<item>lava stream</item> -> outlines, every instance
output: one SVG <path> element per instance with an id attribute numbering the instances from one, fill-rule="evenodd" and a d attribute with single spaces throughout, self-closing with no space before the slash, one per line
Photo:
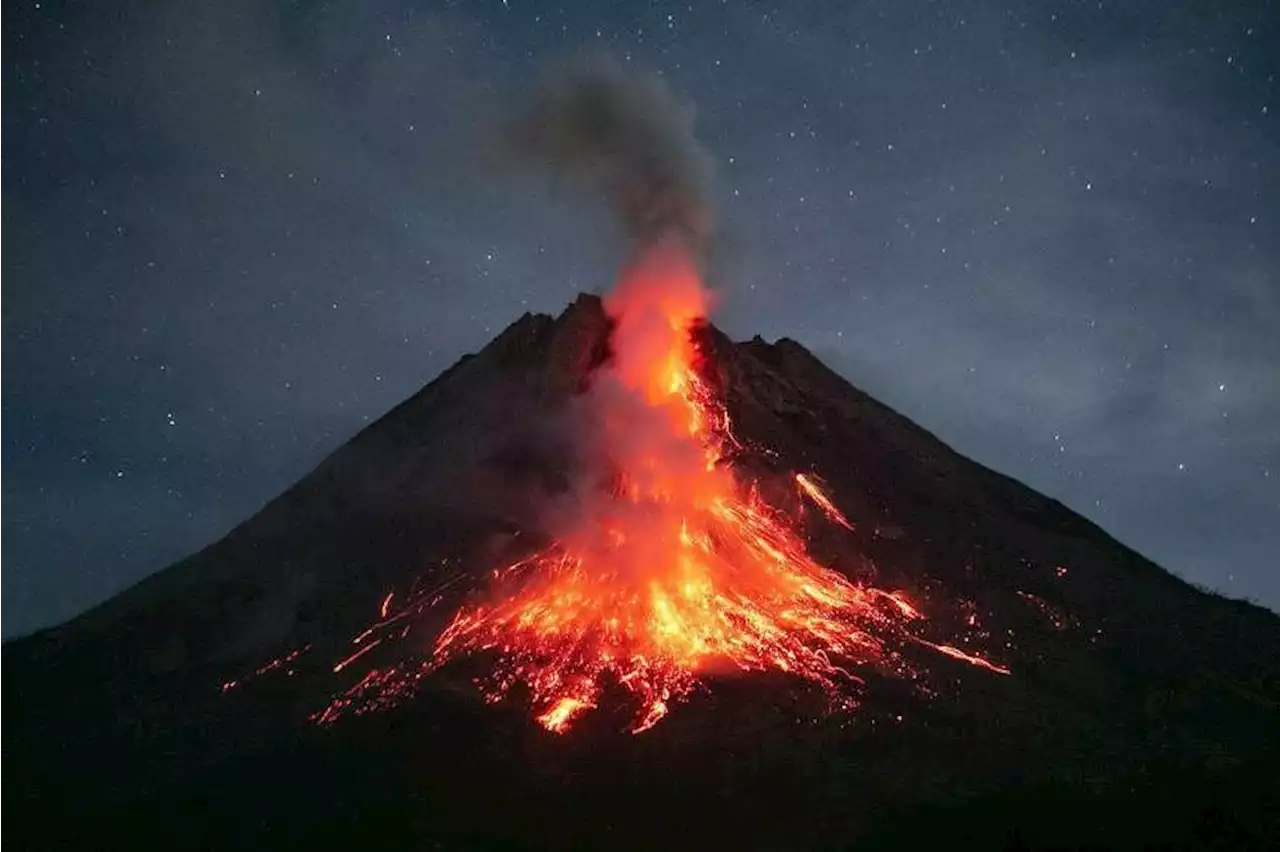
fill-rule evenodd
<path id="1" fill-rule="evenodd" d="M 581 452 L 584 469 L 570 521 L 552 528 L 553 545 L 491 572 L 493 583 L 483 601 L 463 605 L 435 641 L 429 660 L 376 665 L 311 718 L 319 724 L 396 705 L 414 694 L 423 678 L 461 656 L 478 656 L 490 662 L 489 674 L 478 681 L 487 701 L 502 701 L 518 687 L 529 695 L 534 719 L 552 733 L 562 733 L 599 705 L 607 685 L 618 684 L 636 705 L 630 728 L 636 734 L 656 725 L 713 671 L 781 672 L 820 687 L 837 708 L 851 708 L 862 681 L 854 671 L 867 666 L 902 676 L 911 675 L 897 649 L 912 643 L 1000 675 L 1010 670 L 958 647 L 923 640 L 913 628 L 925 617 L 905 595 L 854 583 L 810 557 L 796 522 L 764 501 L 754 483 L 741 480 L 727 463 L 725 449 L 739 449 L 724 402 L 704 379 L 690 328 L 707 313 L 708 296 L 687 253 L 668 243 L 648 251 L 605 302 L 613 323 L 612 360 L 596 372 L 583 400 L 591 422 Z M 332 666 L 336 673 L 404 638 L 417 617 L 443 600 L 444 590 L 464 578 L 459 572 L 430 590 L 410 589 L 397 610 L 389 592 L 378 607 L 378 620 L 351 641 L 356 648 Z M 793 474 L 796 487 L 832 522 L 852 532 L 854 528 L 812 475 Z"/>
<path id="2" fill-rule="evenodd" d="M 904 625 L 921 616 L 902 596 L 855 584 L 812 560 L 792 523 L 722 463 L 722 448 L 733 440 L 725 407 L 701 377 L 690 325 L 705 315 L 708 297 L 688 257 L 669 246 L 646 255 L 605 304 L 614 322 L 614 360 L 597 377 L 588 400 L 599 416 L 596 437 L 612 472 L 612 488 L 595 490 L 555 545 L 499 573 L 504 577 L 489 602 L 463 607 L 435 643 L 433 668 L 463 654 L 492 653 L 496 663 L 484 687 L 490 700 L 502 700 L 517 683 L 530 690 L 536 719 L 552 732 L 564 732 L 577 717 L 595 707 L 608 680 L 621 684 L 639 706 L 631 730 L 639 732 L 655 724 L 715 666 L 750 671 L 778 670 L 823 686 L 839 704 L 851 702 L 852 665 L 901 666 L 884 641 L 905 638 Z M 853 528 L 811 477 L 796 475 L 799 487 L 834 523 Z"/>

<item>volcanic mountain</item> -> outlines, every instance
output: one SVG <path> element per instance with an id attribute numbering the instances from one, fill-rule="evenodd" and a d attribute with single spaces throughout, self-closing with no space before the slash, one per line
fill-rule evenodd
<path id="1" fill-rule="evenodd" d="M 582 296 L 560 316 L 526 315 L 360 434 L 225 538 L 67 624 L 4 645 L 5 802 L 13 848 L 400 848 L 817 849 L 946 842 L 948 846 L 1178 844 L 1237 848 L 1276 839 L 1275 750 L 1280 736 L 1280 619 L 1268 610 L 1194 589 L 1060 504 L 958 455 L 929 433 L 854 388 L 794 340 L 733 342 L 705 321 L 685 325 L 692 372 L 671 374 L 672 395 L 692 401 L 690 429 L 718 436 L 699 477 L 731 471 L 736 504 L 712 494 L 707 529 L 681 522 L 677 545 L 709 562 L 762 559 L 761 580 L 685 565 L 677 583 L 605 572 L 626 594 L 583 585 L 589 562 L 556 536 L 599 525 L 605 547 L 632 548 L 635 529 L 572 500 L 594 429 L 610 427 L 584 405 L 617 355 L 617 322 L 599 298 Z M 626 476 L 608 486 L 615 499 L 644 489 Z"/>

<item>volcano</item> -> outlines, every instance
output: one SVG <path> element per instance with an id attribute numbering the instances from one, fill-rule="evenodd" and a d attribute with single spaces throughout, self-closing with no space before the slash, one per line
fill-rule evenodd
<path id="1" fill-rule="evenodd" d="M 705 320 L 698 287 L 645 290 L 644 277 L 681 272 L 639 268 L 632 292 L 580 297 L 558 317 L 528 314 L 365 430 L 225 538 L 69 623 L 5 645 L 4 752 L 10 841 L 20 848 L 428 848 L 789 849 L 1027 845 L 1262 844 L 1276 837 L 1275 755 L 1280 721 L 1280 618 L 1262 608 L 1192 588 L 1058 503 L 956 454 L 932 435 L 854 388 L 794 340 L 733 342 Z"/>

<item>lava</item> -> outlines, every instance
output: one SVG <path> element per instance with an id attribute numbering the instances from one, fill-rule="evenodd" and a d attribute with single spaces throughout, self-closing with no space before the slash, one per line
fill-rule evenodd
<path id="1" fill-rule="evenodd" d="M 923 640 L 918 640 L 923 644 L 933 648 L 941 653 L 958 660 L 981 667 L 996 673 L 1006 675 L 1010 674 L 1010 669 L 991 662 L 980 656 L 965 651 L 950 645 L 929 643 Z"/>
<path id="2" fill-rule="evenodd" d="M 813 472 L 794 472 L 775 482 L 754 482 L 734 460 L 750 456 L 777 462 L 780 450 L 738 442 L 725 399 L 696 330 L 713 305 L 698 268 L 716 230 L 709 175 L 712 159 L 692 135 L 692 115 L 658 80 L 633 79 L 619 69 L 604 67 L 573 73 L 549 86 L 503 135 L 510 153 L 588 188 L 606 202 L 636 254 L 603 304 L 611 322 L 607 361 L 585 377 L 586 389 L 567 407 L 582 418 L 566 490 L 548 500 L 536 533 L 545 548 L 490 571 L 491 583 L 462 601 L 429 648 L 404 641 L 410 630 L 439 622 L 425 613 L 443 601 L 446 586 L 475 577 L 461 569 L 433 591 L 413 588 L 387 590 L 376 607 L 377 618 L 338 652 L 331 670 L 349 684 L 311 719 L 321 724 L 392 705 L 413 694 L 424 678 L 466 657 L 488 673 L 474 679 L 487 701 L 528 700 L 532 717 L 551 732 L 564 733 L 618 690 L 633 704 L 630 731 L 651 729 L 697 689 L 724 673 L 778 672 L 824 691 L 833 707 L 853 707 L 868 669 L 914 678 L 903 651 L 921 646 L 1000 674 L 1008 670 L 958 648 L 921 639 L 925 616 L 904 593 L 852 581 L 810 555 L 800 521 L 763 497 L 793 483 L 801 503 L 816 505 L 823 519 L 854 535 L 856 529 Z"/>
<path id="3" fill-rule="evenodd" d="M 905 625 L 923 616 L 903 595 L 859 585 L 814 561 L 791 520 L 762 500 L 753 484 L 741 481 L 724 461 L 724 447 L 736 443 L 724 405 L 704 379 L 690 328 L 705 316 L 709 300 L 691 261 L 676 248 L 665 246 L 643 258 L 605 303 L 614 324 L 614 360 L 598 375 L 587 400 L 599 416 L 595 438 L 609 466 L 610 487 L 593 489 L 554 545 L 500 571 L 490 601 L 462 607 L 434 645 L 434 668 L 462 655 L 485 653 L 494 657 L 492 674 L 481 684 L 490 700 L 502 700 L 519 683 L 530 693 L 536 719 L 551 732 L 563 732 L 583 713 L 597 706 L 606 683 L 620 684 L 635 701 L 634 733 L 653 727 L 713 670 L 780 671 L 824 687 L 838 703 L 851 705 L 857 665 L 902 670 L 905 665 L 894 649 L 908 639 Z M 796 474 L 797 485 L 835 524 L 854 529 L 812 477 Z M 1008 671 L 966 654 L 966 659 L 995 671 Z M 955 657 L 950 646 L 933 646 Z"/>
<path id="4" fill-rule="evenodd" d="M 810 556 L 796 520 L 762 499 L 757 483 L 742 478 L 727 460 L 730 450 L 740 450 L 725 404 L 710 382 L 692 330 L 706 315 L 711 302 L 691 259 L 678 245 L 663 244 L 646 252 L 604 303 L 613 323 L 611 361 L 596 371 L 583 399 L 590 424 L 580 449 L 584 464 L 571 512 L 560 512 L 546 548 L 493 570 L 486 594 L 461 605 L 435 640 L 428 658 L 376 665 L 311 718 L 319 724 L 392 706 L 414 694 L 423 679 L 463 656 L 485 661 L 488 669 L 476 682 L 488 703 L 526 695 L 534 719 L 551 733 L 565 733 L 585 714 L 600 707 L 606 688 L 618 686 L 635 706 L 628 729 L 637 734 L 654 726 L 712 676 L 728 672 L 780 672 L 823 689 L 834 708 L 854 708 L 865 668 L 903 676 L 914 676 L 900 650 L 914 644 L 1000 675 L 1010 669 L 951 645 L 934 643 L 916 635 L 926 616 L 905 594 L 853 582 Z M 433 589 L 390 592 L 379 602 L 377 620 L 351 640 L 358 647 L 332 666 L 335 673 L 405 637 L 416 618 L 442 601 L 444 590 L 464 578 L 461 571 Z M 816 475 L 794 473 L 795 486 L 831 522 L 851 532 L 854 526 L 827 495 Z"/>
<path id="5" fill-rule="evenodd" d="M 382 639 L 376 639 L 340 661 L 333 667 L 332 671 L 336 674 L 382 643 Z"/>
<path id="6" fill-rule="evenodd" d="M 824 513 L 829 519 L 851 531 L 855 528 L 827 496 L 819 486 L 814 477 L 798 473 L 795 476 L 795 480 L 802 493 L 814 502 Z"/>

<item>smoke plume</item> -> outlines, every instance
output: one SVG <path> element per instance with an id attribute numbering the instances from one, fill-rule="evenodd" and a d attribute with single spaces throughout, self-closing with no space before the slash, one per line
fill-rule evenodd
<path id="1" fill-rule="evenodd" d="M 623 229 L 640 253 L 660 242 L 679 240 L 695 260 L 703 260 L 715 226 L 711 198 L 712 159 L 693 136 L 694 109 L 677 99 L 659 77 L 630 75 L 613 61 L 599 58 L 562 66 L 546 80 L 527 112 L 507 127 L 504 137 L 507 149 L 519 159 L 546 168 L 593 193 L 603 193 Z"/>
<path id="2" fill-rule="evenodd" d="M 711 157 L 693 136 L 693 108 L 677 99 L 658 76 L 630 74 L 612 60 L 596 58 L 557 67 L 536 91 L 528 107 L 503 129 L 504 150 L 519 164 L 550 172 L 589 196 L 604 196 L 633 249 L 604 305 L 611 322 L 610 359 L 592 375 L 589 389 L 572 407 L 576 464 L 566 493 L 543 508 L 547 532 L 576 552 L 590 553 L 632 579 L 643 576 L 654 557 L 640 544 L 664 546 L 709 494 L 733 490 L 723 471 L 709 469 L 702 437 L 691 434 L 689 402 L 671 384 L 685 382 L 694 359 L 689 327 L 708 313 L 713 299 L 701 276 L 715 225 L 711 201 Z M 616 548 L 613 539 L 625 531 L 630 545 Z"/>

